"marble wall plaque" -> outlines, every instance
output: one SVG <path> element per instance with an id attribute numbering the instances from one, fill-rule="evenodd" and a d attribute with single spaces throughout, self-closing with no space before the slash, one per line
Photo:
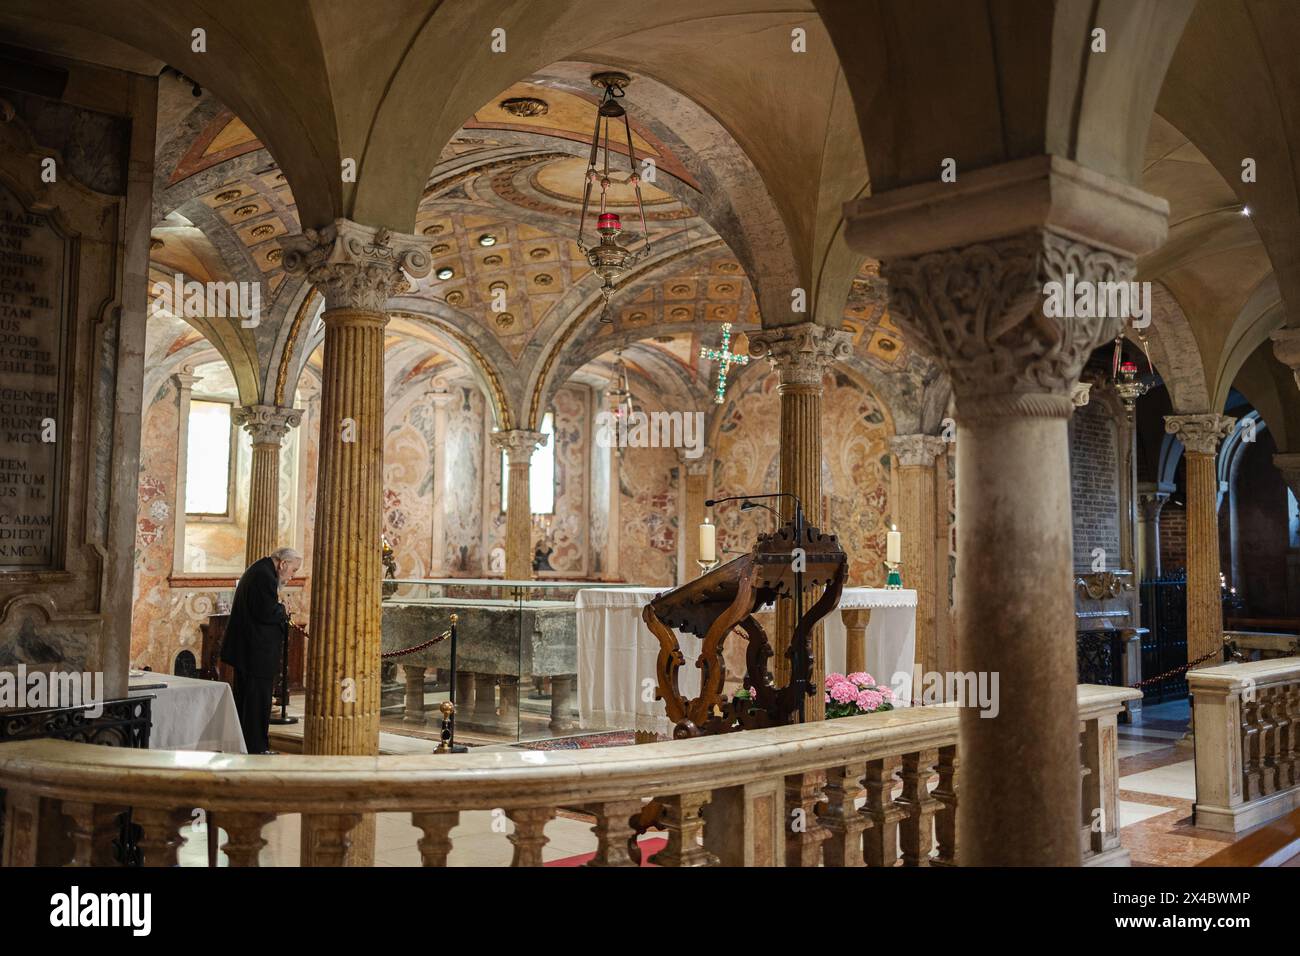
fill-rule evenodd
<path id="1" fill-rule="evenodd" d="M 67 318 L 69 243 L 48 216 L 26 210 L 18 197 L 0 183 L 0 571 L 54 568 L 58 557 L 60 443 L 69 440 L 68 424 L 61 415 L 64 379 L 64 337 Z"/>

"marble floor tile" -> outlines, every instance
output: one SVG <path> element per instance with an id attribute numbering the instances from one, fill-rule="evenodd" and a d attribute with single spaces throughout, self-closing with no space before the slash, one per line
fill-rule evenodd
<path id="1" fill-rule="evenodd" d="M 1126 775 L 1121 768 L 1120 788 L 1124 790 L 1168 796 L 1191 800 L 1195 799 L 1195 779 L 1194 760 L 1187 759 L 1175 763 Z"/>

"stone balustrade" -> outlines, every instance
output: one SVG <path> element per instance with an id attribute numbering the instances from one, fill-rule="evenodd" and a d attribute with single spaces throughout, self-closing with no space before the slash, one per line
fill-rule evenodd
<path id="1" fill-rule="evenodd" d="M 1288 657 L 1193 670 L 1187 676 L 1193 701 L 1196 783 L 1195 825 L 1225 832 L 1239 832 L 1288 813 L 1300 805 L 1300 657 Z"/>
<path id="2" fill-rule="evenodd" d="M 959 792 L 958 711 L 950 706 L 933 706 L 718 736 L 608 749 L 543 752 L 522 751 L 416 756 L 251 756 L 106 748 L 53 740 L 22 741 L 0 747 L 0 790 L 7 790 L 3 861 L 6 866 L 110 863 L 119 814 L 130 807 L 144 865 L 172 866 L 200 807 L 228 834 L 223 847 L 233 866 L 257 866 L 265 826 L 281 814 L 303 814 L 302 865 L 341 865 L 354 827 L 369 813 L 407 813 L 424 836 L 419 845 L 424 866 L 445 866 L 462 811 L 501 810 L 512 823 L 513 866 L 540 866 L 546 826 L 561 807 L 591 815 L 598 849 L 592 865 L 635 865 L 635 834 L 649 824 L 665 832 L 668 844 L 653 858 L 656 865 L 846 866 L 953 865 L 957 859 L 956 811 Z M 1118 839 L 1118 779 L 1115 716 L 1135 690 L 1085 685 L 1078 688 L 1083 812 L 1081 831 L 1085 863 L 1127 863 Z"/>

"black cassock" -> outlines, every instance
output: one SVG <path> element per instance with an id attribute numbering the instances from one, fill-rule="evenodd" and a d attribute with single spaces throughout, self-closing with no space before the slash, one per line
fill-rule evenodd
<path id="1" fill-rule="evenodd" d="M 289 618 L 278 598 L 279 581 L 273 560 L 268 556 L 256 562 L 247 569 L 238 583 L 221 651 L 221 659 L 235 668 L 236 676 L 232 689 L 248 752 L 254 754 L 269 750 L 268 731 L 274 679 L 278 671 L 285 627 Z"/>

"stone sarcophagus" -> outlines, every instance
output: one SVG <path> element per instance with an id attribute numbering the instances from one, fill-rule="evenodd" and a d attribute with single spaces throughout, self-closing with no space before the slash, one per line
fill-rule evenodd
<path id="1" fill-rule="evenodd" d="M 572 728 L 577 665 L 576 614 L 573 602 L 555 601 L 496 602 L 408 601 L 385 601 L 382 614 L 382 650 L 385 655 L 426 644 L 449 630 L 453 613 L 457 618 L 456 697 L 459 727 L 521 737 L 519 698 L 521 684 L 532 698 L 550 697 L 549 731 L 556 733 Z M 421 649 L 386 659 L 403 666 L 407 674 L 406 722 L 424 723 L 424 672 L 426 668 L 450 669 L 451 641 L 442 640 Z"/>

